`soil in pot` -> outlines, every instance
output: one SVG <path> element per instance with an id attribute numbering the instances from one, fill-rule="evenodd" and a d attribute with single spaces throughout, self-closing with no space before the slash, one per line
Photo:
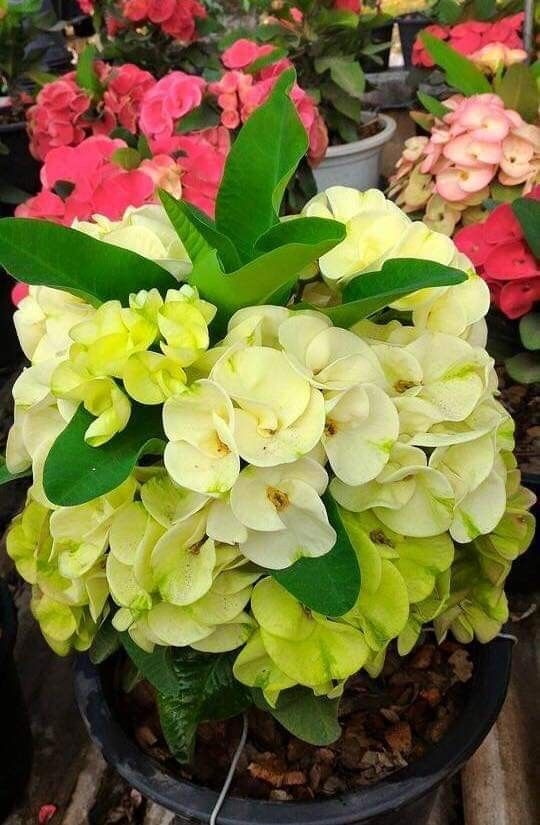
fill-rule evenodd
<path id="1" fill-rule="evenodd" d="M 325 748 L 308 745 L 290 734 L 269 715 L 257 710 L 250 711 L 248 739 L 240 760 L 230 794 L 235 796 L 282 801 L 326 798 L 352 791 L 374 783 L 423 756 L 432 743 L 438 742 L 453 724 L 464 707 L 473 666 L 468 650 L 458 643 L 447 641 L 439 647 L 432 643 L 424 643 L 403 660 L 393 651 L 389 653 L 382 676 L 374 680 L 362 672 L 348 683 L 341 705 L 342 737 L 334 744 Z M 219 790 L 222 786 L 239 739 L 242 724 L 240 719 L 201 725 L 193 765 L 189 767 L 180 766 L 170 755 L 161 732 L 152 688 L 145 682 L 139 682 L 129 694 L 118 689 L 122 679 L 121 670 L 117 669 L 113 678 L 116 685 L 115 699 L 121 723 L 142 749 L 178 778 Z"/>
<path id="2" fill-rule="evenodd" d="M 27 715 L 13 654 L 16 635 L 16 618 L 15 609 L 6 584 L 0 580 L 0 762 L 0 823 L 6 817 L 23 792 L 29 777 L 32 758 L 32 739 Z"/>
<path id="3" fill-rule="evenodd" d="M 537 520 L 537 532 L 530 549 L 514 562 L 507 583 L 509 592 L 530 592 L 540 586 L 540 546 L 538 525 L 540 521 L 540 384 L 536 383 L 525 385 L 513 381 L 505 370 L 503 365 L 499 365 L 497 369 L 502 402 L 515 421 L 516 428 L 515 433 L 516 444 L 515 453 L 522 475 L 522 483 L 534 492 L 537 497 L 533 512 Z"/>

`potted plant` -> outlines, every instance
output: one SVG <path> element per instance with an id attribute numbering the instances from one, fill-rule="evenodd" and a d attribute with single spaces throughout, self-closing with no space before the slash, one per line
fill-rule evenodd
<path id="1" fill-rule="evenodd" d="M 516 456 L 526 482 L 538 498 L 540 491 L 540 453 L 537 429 L 540 422 L 535 406 L 536 388 L 540 381 L 540 314 L 537 307 L 540 297 L 540 185 L 527 196 L 515 199 L 511 204 L 502 204 L 490 211 L 486 220 L 460 229 L 454 239 L 458 248 L 470 257 L 479 273 L 489 285 L 492 301 L 492 309 L 488 317 L 489 334 L 488 349 L 500 362 L 502 400 L 516 420 Z M 538 549 L 536 545 L 536 552 L 517 562 L 509 584 L 515 589 L 532 590 L 539 584 Z"/>
<path id="2" fill-rule="evenodd" d="M 389 182 L 389 196 L 407 212 L 422 218 L 429 226 L 451 236 L 460 226 L 480 220 L 485 217 L 490 204 L 506 201 L 527 193 L 540 181 L 540 128 L 536 124 L 539 100 L 539 90 L 532 70 L 524 64 L 512 65 L 504 71 L 500 66 L 491 80 L 471 62 L 446 43 L 426 31 L 420 36 L 432 58 L 445 72 L 447 84 L 459 92 L 440 101 L 420 91 L 417 95 L 427 111 L 411 114 L 428 134 L 410 138 Z M 475 118 L 488 117 L 491 125 L 483 130 L 475 127 Z"/>
<path id="3" fill-rule="evenodd" d="M 298 74 L 299 85 L 310 93 L 318 107 L 329 134 L 329 145 L 323 160 L 313 170 L 317 187 L 321 190 L 333 184 L 351 184 L 363 190 L 379 184 L 381 150 L 395 132 L 395 121 L 387 115 L 365 109 L 362 102 L 366 84 L 362 61 L 369 57 L 375 67 L 379 52 L 389 44 L 374 44 L 371 39 L 371 31 L 379 19 L 373 11 L 370 18 L 351 9 L 350 4 L 338 4 L 330 1 L 301 3 L 300 8 L 288 1 L 283 3 L 254 31 L 253 36 L 266 44 L 272 44 L 279 53 L 288 54 Z M 229 44 L 237 37 L 234 33 L 228 37 Z"/>
<path id="4" fill-rule="evenodd" d="M 32 739 L 24 701 L 14 658 L 14 652 L 17 630 L 16 611 L 7 584 L 0 578 L 0 695 L 1 703 L 0 720 L 2 728 L 2 736 L 0 742 L 0 821 L 4 820 L 25 789 L 30 773 L 32 758 Z"/>
<path id="5" fill-rule="evenodd" d="M 279 205 L 287 184 L 309 143 L 290 96 L 295 78 L 290 70 L 279 77 L 268 100 L 251 115 L 231 149 L 216 204 L 216 220 L 162 192 L 163 212 L 147 227 L 157 242 L 173 225 L 190 258 L 191 270 L 182 286 L 156 261 L 150 244 L 144 257 L 132 251 L 134 235 L 102 222 L 101 238 L 43 221 L 7 219 L 0 223 L 0 260 L 17 277 L 33 284 L 15 322 L 32 364 L 15 385 L 15 423 L 7 439 L 7 470 L 31 474 L 34 480 L 25 509 L 11 527 L 6 546 L 20 573 L 33 584 L 32 609 L 49 644 L 60 654 L 88 650 L 100 661 L 120 645 L 153 688 L 145 687 L 181 776 L 186 777 L 200 722 L 232 718 L 257 702 L 260 725 L 271 716 L 330 760 L 341 732 L 336 717 L 346 679 L 376 677 L 396 654 L 408 655 L 430 622 L 442 647 L 429 646 L 428 661 L 455 655 L 470 676 L 468 653 L 446 638 L 450 631 L 460 643 L 492 642 L 474 656 L 474 678 L 457 725 L 414 766 L 378 785 L 331 800 L 288 806 L 271 799 L 230 801 L 224 822 L 322 822 L 395 821 L 395 808 L 426 816 L 429 792 L 462 764 L 486 734 L 502 703 L 508 678 L 509 641 L 496 638 L 508 613 L 503 587 L 510 545 L 517 556 L 532 538 L 531 496 L 521 487 L 512 456 L 512 420 L 494 398 L 492 363 L 478 337 L 488 300 L 487 286 L 448 239 L 412 222 L 379 192 L 334 187 L 316 197 L 298 218 L 279 220 Z M 183 816 L 207 821 L 218 795 L 189 781 L 169 777 L 121 733 L 115 708 L 123 657 L 99 673 L 85 660 L 78 666 L 77 687 L 86 722 L 108 756 L 136 787 Z M 426 692 L 422 712 L 437 704 L 435 694 Z M 364 697 L 376 685 L 368 680 L 356 686 Z M 384 317 L 388 303 L 401 319 Z M 267 753 L 266 770 L 280 771 Z"/>
<path id="6" fill-rule="evenodd" d="M 219 28 L 216 15 L 209 16 L 205 3 L 198 0 L 176 0 L 164 3 L 147 1 L 137 2 L 129 0 L 78 0 L 83 14 L 92 15 L 94 29 L 99 35 L 103 50 L 104 59 L 115 62 L 133 63 L 161 78 L 173 69 L 181 69 L 193 73 L 198 73 L 211 64 L 212 56 L 205 42 L 206 38 Z"/>

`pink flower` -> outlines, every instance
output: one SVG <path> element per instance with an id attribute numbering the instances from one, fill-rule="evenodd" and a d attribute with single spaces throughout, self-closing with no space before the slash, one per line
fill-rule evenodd
<path id="1" fill-rule="evenodd" d="M 63 201 L 59 196 L 48 190 L 44 190 L 35 196 L 29 199 L 24 203 L 18 206 L 16 210 L 17 217 L 34 218 L 40 218 L 59 223 L 63 222 L 65 211 L 65 205 Z"/>
<path id="2" fill-rule="evenodd" d="M 177 121 L 186 114 L 200 105 L 206 88 L 206 82 L 201 78 L 177 71 L 166 76 L 159 81 L 146 93 L 142 102 L 139 123 L 141 129 L 148 139 L 153 152 L 159 153 L 175 151 L 177 143 L 174 131 Z"/>
<path id="3" fill-rule="evenodd" d="M 462 54 L 469 55 L 479 49 L 484 45 L 483 38 L 489 29 L 489 23 L 475 21 L 472 20 L 453 26 L 450 31 L 450 46 Z"/>
<path id="4" fill-rule="evenodd" d="M 360 14 L 362 9 L 362 4 L 361 0 L 334 0 L 334 8 L 337 10 L 341 10 L 350 11 L 357 14 Z"/>
<path id="5" fill-rule="evenodd" d="M 141 106 L 145 94 L 155 86 L 156 82 L 153 76 L 148 72 L 140 69 L 132 64 L 125 64 L 118 67 L 113 67 L 104 96 L 104 104 L 107 110 L 112 113 L 119 124 L 135 134 Z"/>
<path id="6" fill-rule="evenodd" d="M 471 225 L 463 227 L 456 233 L 453 239 L 458 249 L 466 255 L 476 267 L 480 267 L 484 262 L 491 249 L 491 245 L 487 242 L 485 230 L 486 222 Z"/>
<path id="7" fill-rule="evenodd" d="M 523 240 L 517 240 L 494 245 L 484 262 L 484 274 L 487 279 L 502 280 L 510 280 L 533 277 L 540 274 L 537 263 L 534 257 Z"/>
<path id="8" fill-rule="evenodd" d="M 164 33 L 175 39 L 187 44 L 193 42 L 197 37 L 196 23 L 197 19 L 205 19 L 207 14 L 203 5 L 197 0 L 124 0 L 121 10 L 126 20 L 136 24 L 140 24 L 147 21 L 156 26 Z"/>
<path id="9" fill-rule="evenodd" d="M 239 69 L 243 69 L 247 67 L 256 60 L 274 51 L 273 45 L 267 45 L 259 46 L 256 42 L 244 38 L 238 40 L 231 46 L 223 52 L 221 58 L 225 67 L 232 70 Z"/>
<path id="10" fill-rule="evenodd" d="M 513 320 L 521 317 L 531 311 L 534 305 L 540 298 L 540 273 L 535 279 L 515 281 L 505 284 L 502 288 L 498 296 L 498 304 L 503 313 Z"/>
<path id="11" fill-rule="evenodd" d="M 181 182 L 182 170 L 178 163 L 168 155 L 157 155 L 152 158 L 143 160 L 139 167 L 139 170 L 150 177 L 154 185 L 155 190 L 163 189 L 179 200 L 182 196 L 182 184 Z"/>
<path id="12" fill-rule="evenodd" d="M 94 14 L 94 5 L 92 0 L 77 0 L 79 6 L 83 14 L 90 15 Z"/>
<path id="13" fill-rule="evenodd" d="M 491 75 L 495 75 L 499 69 L 523 62 L 527 59 L 527 55 L 526 51 L 520 48 L 510 48 L 502 43 L 497 42 L 487 44 L 469 56 L 470 60 L 480 69 Z"/>
<path id="14" fill-rule="evenodd" d="M 20 302 L 27 296 L 29 292 L 29 288 L 27 284 L 21 283 L 17 283 L 13 288 L 11 292 L 11 299 L 14 306 L 19 306 Z"/>
<path id="15" fill-rule="evenodd" d="M 37 96 L 36 104 L 27 111 L 28 128 L 30 136 L 30 151 L 37 160 L 43 160 L 50 149 L 60 146 L 73 145 L 81 142 L 86 135 L 87 123 L 83 121 L 83 116 L 91 108 L 91 100 L 88 94 L 79 88 L 75 80 L 75 73 L 72 72 L 57 80 L 44 86 Z"/>
<path id="16" fill-rule="evenodd" d="M 413 45 L 412 56 L 412 62 L 414 66 L 419 66 L 427 68 L 431 68 L 435 65 L 433 60 L 428 52 L 419 36 L 418 35 Z M 449 28 L 434 24 L 426 27 L 423 31 L 427 32 L 441 40 L 447 40 L 449 36 Z"/>
<path id="17" fill-rule="evenodd" d="M 225 130 L 217 128 L 196 134 L 179 136 L 179 147 L 182 153 L 180 161 L 183 172 L 182 183 L 183 197 L 211 216 L 214 215 L 217 192 L 222 178 L 226 157 L 230 146 L 228 134 Z"/>
<path id="18" fill-rule="evenodd" d="M 126 0 L 123 6 L 123 15 L 129 20 L 136 23 L 143 21 L 148 15 L 148 7 L 149 5 L 148 0 Z"/>

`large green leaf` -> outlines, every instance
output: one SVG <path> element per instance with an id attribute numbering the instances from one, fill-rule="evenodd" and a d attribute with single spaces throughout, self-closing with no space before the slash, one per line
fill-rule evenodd
<path id="1" fill-rule="evenodd" d="M 279 77 L 268 100 L 251 115 L 237 137 L 229 154 L 216 204 L 216 223 L 218 230 L 229 237 L 238 251 L 242 262 L 250 261 L 255 241 L 273 225 L 278 223 L 279 208 L 286 188 L 299 162 L 308 149 L 308 139 L 305 129 L 289 96 L 295 77 L 293 70 L 287 70 Z"/>
<path id="2" fill-rule="evenodd" d="M 301 740 L 317 746 L 325 746 L 333 743 L 341 736 L 341 729 L 338 720 L 339 699 L 331 699 L 321 696 L 316 696 L 311 689 L 302 686 L 298 686 L 281 692 L 275 708 L 269 705 L 260 689 L 253 689 L 252 693 L 256 706 L 272 714 L 285 729 Z"/>
<path id="3" fill-rule="evenodd" d="M 380 271 L 359 275 L 347 284 L 343 293 L 343 303 L 339 306 L 316 309 L 330 317 L 335 325 L 348 328 L 358 321 L 371 315 L 402 297 L 424 288 L 456 285 L 467 280 L 467 276 L 463 271 L 431 261 L 404 258 L 387 260 Z M 300 304 L 298 309 L 306 306 Z"/>
<path id="4" fill-rule="evenodd" d="M 288 569 L 272 571 L 273 577 L 296 598 L 309 608 L 326 616 L 336 617 L 346 614 L 355 604 L 360 590 L 361 577 L 358 560 L 340 516 L 340 509 L 330 494 L 326 493 L 324 500 L 329 519 L 337 534 L 336 543 L 330 552 L 318 558 L 302 558 Z"/>
<path id="5" fill-rule="evenodd" d="M 518 198 L 512 202 L 511 207 L 522 229 L 528 244 L 532 252 L 536 259 L 540 260 L 540 202 L 531 198 Z"/>
<path id="6" fill-rule="evenodd" d="M 146 652 L 133 641 L 126 631 L 120 635 L 121 642 L 129 657 L 135 666 L 145 679 L 161 694 L 165 696 L 175 696 L 178 690 L 178 683 L 176 674 L 172 664 L 172 659 L 174 652 L 173 648 L 156 645 L 151 653 Z"/>
<path id="7" fill-rule="evenodd" d="M 322 73 L 328 70 L 333 81 L 339 87 L 348 95 L 354 98 L 360 99 L 364 93 L 365 89 L 365 75 L 358 61 L 346 56 L 332 56 L 319 59 L 315 61 L 315 68 L 318 73 Z"/>
<path id="8" fill-rule="evenodd" d="M 275 300 L 276 296 L 283 293 L 286 301 L 289 292 L 304 269 L 316 261 L 344 238 L 345 230 L 343 225 L 336 221 L 317 218 L 299 218 L 278 224 L 256 240 L 256 250 L 262 254 L 235 272 L 224 274 L 220 268 L 215 251 L 209 251 L 198 260 L 189 278 L 191 284 L 197 287 L 203 297 L 218 306 L 218 325 L 223 323 L 242 307 L 265 304 Z"/>
<path id="9" fill-rule="evenodd" d="M 200 255 L 208 252 L 212 247 L 194 224 L 184 208 L 184 203 L 174 198 L 171 194 L 164 190 L 160 190 L 159 195 L 160 199 L 170 221 L 183 244 L 193 264 L 195 264 Z"/>
<path id="10" fill-rule="evenodd" d="M 87 45 L 78 58 L 76 72 L 76 80 L 79 87 L 87 92 L 95 100 L 99 99 L 103 93 L 104 89 L 97 74 L 94 63 L 97 53 L 95 46 Z"/>
<path id="11" fill-rule="evenodd" d="M 540 95 L 536 80 L 528 65 L 523 63 L 510 66 L 504 73 L 502 77 L 494 82 L 495 90 L 505 104 L 506 108 L 516 110 L 527 122 L 534 122 L 537 116 Z"/>
<path id="12" fill-rule="evenodd" d="M 418 91 L 417 94 L 418 99 L 427 111 L 434 116 L 442 119 L 450 110 L 440 101 L 436 98 L 424 92 Z"/>
<path id="13" fill-rule="evenodd" d="M 187 246 L 185 237 L 196 233 L 201 240 L 197 241 L 196 258 L 203 247 L 204 240 L 208 249 L 215 249 L 218 253 L 221 262 L 225 271 L 233 271 L 241 266 L 241 262 L 232 242 L 224 235 L 218 231 L 213 221 L 204 213 L 195 206 L 184 201 L 177 200 L 164 190 L 160 190 L 160 198 L 171 222 L 185 246 L 192 260 L 194 259 Z"/>
<path id="14" fill-rule="evenodd" d="M 121 644 L 120 635 L 112 624 L 110 614 L 101 625 L 98 630 L 93 640 L 88 652 L 89 657 L 93 664 L 97 665 L 102 663 L 118 650 Z"/>
<path id="15" fill-rule="evenodd" d="M 31 467 L 26 470 L 19 473 L 15 474 L 10 473 L 7 467 L 5 457 L 2 455 L 0 455 L 0 486 L 18 479 L 32 476 L 32 471 Z"/>
<path id="16" fill-rule="evenodd" d="M 192 758 L 197 728 L 201 721 L 227 719 L 244 712 L 252 703 L 251 695 L 247 689 L 235 679 L 232 670 L 234 655 L 229 653 L 213 654 L 200 653 L 190 648 L 179 648 L 174 650 L 170 660 L 176 680 L 176 693 L 158 696 L 158 705 L 162 730 L 170 750 L 179 762 L 187 764 Z"/>
<path id="17" fill-rule="evenodd" d="M 419 35 L 425 46 L 435 63 L 445 71 L 447 83 L 467 96 L 484 93 L 489 93 L 493 91 L 491 85 L 484 74 L 470 61 L 444 42 L 424 30 Z"/>
<path id="18" fill-rule="evenodd" d="M 163 292 L 178 285 L 175 279 L 164 269 L 154 262 L 131 251 L 99 241 L 81 232 L 46 221 L 29 219 L 6 218 L 0 221 L 0 262 L 11 275 L 22 282 L 34 285 L 43 285 L 68 291 L 95 304 L 115 299 L 126 303 L 130 293 L 155 287 Z"/>
<path id="19" fill-rule="evenodd" d="M 46 495 L 52 503 L 61 506 L 72 506 L 85 503 L 116 488 L 131 474 L 140 456 L 145 453 L 159 454 L 164 437 L 160 407 L 143 406 L 133 403 L 130 420 L 126 428 L 101 447 L 90 447 L 84 440 L 85 431 L 95 419 L 81 405 L 72 420 L 54 442 L 45 462 L 43 483 Z"/>

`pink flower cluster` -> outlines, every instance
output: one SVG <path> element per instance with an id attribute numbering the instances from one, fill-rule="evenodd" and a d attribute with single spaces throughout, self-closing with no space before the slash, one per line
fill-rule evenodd
<path id="1" fill-rule="evenodd" d="M 28 110 L 27 121 L 31 152 L 36 159 L 43 160 L 51 149 L 66 146 L 76 146 L 90 135 L 108 135 L 118 125 L 135 132 L 142 100 L 156 82 L 152 75 L 132 64 L 112 67 L 98 61 L 95 65 L 96 74 L 104 89 L 103 95 L 99 101 L 94 101 L 89 93 L 78 86 L 75 72 L 71 72 L 44 86 L 37 96 L 36 103 Z"/>
<path id="2" fill-rule="evenodd" d="M 341 10 L 350 11 L 357 14 L 360 14 L 362 10 L 362 4 L 361 0 L 334 0 L 333 8 L 337 10 Z"/>
<path id="3" fill-rule="evenodd" d="M 193 42 L 197 36 L 197 19 L 206 19 L 207 13 L 203 5 L 197 0 L 123 0 L 120 5 L 120 11 L 125 20 L 139 25 L 151 23 L 172 38 L 187 44 Z"/>
<path id="4" fill-rule="evenodd" d="M 540 301 L 540 261 L 535 258 L 528 246 L 520 225 L 509 204 L 501 204 L 492 211 L 484 222 L 461 228 L 456 234 L 454 240 L 458 248 L 470 258 L 479 274 L 485 279 L 489 286 L 493 303 L 500 308 L 503 313 L 512 319 L 518 318 L 530 311 L 536 301 Z M 528 196 L 540 201 L 540 186 L 536 186 Z"/>
<path id="5" fill-rule="evenodd" d="M 520 33 L 524 23 L 524 13 L 521 12 L 492 23 L 472 20 L 449 27 L 442 26 L 437 24 L 429 26 L 424 30 L 445 41 L 458 52 L 466 56 L 481 69 L 491 74 L 495 74 L 498 68 L 507 66 L 526 60 L 527 56 Z M 413 47 L 412 59 L 413 65 L 429 68 L 434 67 L 434 62 L 418 36 Z"/>
<path id="6" fill-rule="evenodd" d="M 455 214 L 455 221 L 448 234 L 452 234 L 454 228 L 461 218 L 461 213 L 469 207 L 478 207 L 490 194 L 490 188 L 495 182 L 509 187 L 522 187 L 524 193 L 528 193 L 540 179 L 540 128 L 525 122 L 517 112 L 506 108 L 501 98 L 493 94 L 481 94 L 466 98 L 457 94 L 443 103 L 450 111 L 441 119 L 436 118 L 429 137 L 419 137 L 408 140 L 394 175 L 390 180 L 390 193 L 405 210 L 412 213 L 423 207 L 430 222 L 430 201 L 435 195 L 437 207 Z"/>
<path id="7" fill-rule="evenodd" d="M 254 62 L 264 57 L 273 51 L 272 45 L 259 45 L 247 39 L 240 39 L 222 54 L 222 61 L 227 70 L 218 82 L 209 84 L 209 91 L 217 97 L 217 102 L 221 110 L 221 122 L 227 129 L 235 129 L 245 122 L 252 112 L 267 100 L 278 78 L 284 70 L 293 66 L 289 60 L 283 59 L 262 68 L 254 72 L 247 71 Z M 324 157 L 328 144 L 328 136 L 326 126 L 311 96 L 295 83 L 290 94 L 309 138 L 309 159 L 313 166 L 317 165 Z"/>
<path id="8" fill-rule="evenodd" d="M 180 180 L 182 171 L 173 159 L 167 156 L 157 156 L 150 160 L 144 160 L 137 169 L 125 169 L 115 161 L 115 152 L 126 147 L 125 141 L 101 135 L 88 138 L 74 147 L 63 146 L 51 150 L 47 155 L 40 174 L 43 189 L 39 194 L 17 208 L 16 213 L 19 217 L 43 218 L 69 226 L 76 220 L 89 220 L 94 213 L 102 214 L 112 220 L 120 219 L 128 206 L 138 206 L 155 201 L 156 186 L 161 186 L 178 195 L 181 190 Z"/>

